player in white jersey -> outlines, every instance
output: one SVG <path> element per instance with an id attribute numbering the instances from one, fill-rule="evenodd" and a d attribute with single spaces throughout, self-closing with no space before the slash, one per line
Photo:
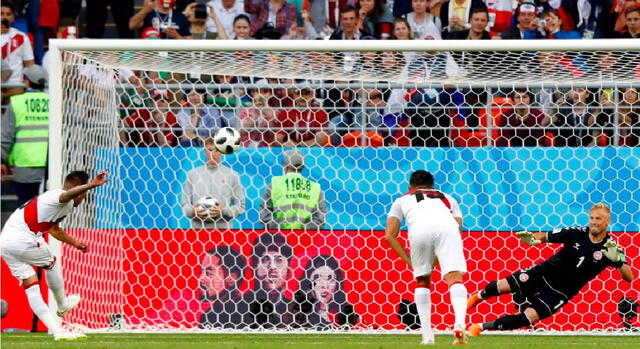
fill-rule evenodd
<path id="1" fill-rule="evenodd" d="M 66 176 L 62 189 L 51 190 L 35 197 L 16 210 L 9 218 L 0 234 L 0 253 L 14 276 L 20 280 L 25 289 L 29 304 L 34 313 L 48 328 L 54 336 L 54 340 L 71 340 L 85 338 L 84 334 L 68 332 L 63 329 L 50 312 L 40 293 L 39 280 L 32 266 L 43 267 L 46 271 L 46 277 L 49 288 L 52 292 L 58 306 L 57 316 L 61 317 L 78 304 L 80 300 L 79 295 L 72 295 L 65 297 L 62 277 L 55 257 L 51 253 L 43 237 L 44 233 L 48 232 L 57 239 L 74 247 L 84 253 L 87 253 L 87 245 L 66 234 L 59 224 L 73 209 L 81 203 L 86 196 L 88 190 L 102 185 L 109 181 L 106 177 L 107 171 L 103 170 L 88 184 L 88 173 L 80 171 L 72 172 Z"/>
<path id="2" fill-rule="evenodd" d="M 422 344 L 434 344 L 434 337 L 431 327 L 431 301 L 430 292 L 431 274 L 434 266 L 439 262 L 443 278 L 449 286 L 450 298 L 455 313 L 454 334 L 454 344 L 468 344 L 465 326 L 467 291 L 463 283 L 463 274 L 467 272 L 461 237 L 462 217 L 460 208 L 456 200 L 448 194 L 441 193 L 433 188 L 434 179 L 431 173 L 420 169 L 411 174 L 408 193 L 395 200 L 388 214 L 385 238 L 394 251 L 413 269 L 413 274 L 416 281 L 415 300 L 422 329 Z M 410 256 L 397 239 L 403 218 L 407 221 Z"/>

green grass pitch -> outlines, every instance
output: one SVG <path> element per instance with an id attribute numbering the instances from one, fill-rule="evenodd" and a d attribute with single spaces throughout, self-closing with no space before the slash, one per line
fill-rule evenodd
<path id="1" fill-rule="evenodd" d="M 7 334 L 3 333 L 0 338 L 2 348 L 23 348 L 27 349 L 44 348 L 48 349 L 57 348 L 154 349 L 173 349 L 190 348 L 261 349 L 282 348 L 289 349 L 312 348 L 340 349 L 345 348 L 398 349 L 421 348 L 452 348 L 452 336 L 437 335 L 435 346 L 424 346 L 418 345 L 420 339 L 419 335 L 378 335 L 356 334 L 352 335 L 336 334 L 90 334 L 87 340 L 75 342 L 54 342 L 51 336 L 44 334 Z M 611 348 L 622 349 L 640 348 L 640 336 L 526 336 L 484 335 L 472 339 L 467 348 L 471 349 L 490 348 L 509 349 L 542 348 L 546 349 L 563 348 L 595 348 L 600 349 Z"/>

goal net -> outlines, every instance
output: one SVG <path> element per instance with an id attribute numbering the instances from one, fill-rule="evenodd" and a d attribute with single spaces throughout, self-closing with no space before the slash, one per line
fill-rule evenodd
<path id="1" fill-rule="evenodd" d="M 112 181 L 92 192 L 63 225 L 90 249 L 85 255 L 63 245 L 59 250 L 67 292 L 82 294 L 83 302 L 65 318 L 65 325 L 89 330 L 138 331 L 204 330 L 245 331 L 404 331 L 420 328 L 413 299 L 414 282 L 411 271 L 383 240 L 386 217 L 393 200 L 406 192 L 410 173 L 421 168 L 434 174 L 437 188 L 457 198 L 463 211 L 463 240 L 468 270 L 464 283 L 471 294 L 490 282 L 540 262 L 559 250 L 560 244 L 527 248 L 512 233 L 520 230 L 543 231 L 588 223 L 588 207 L 602 201 L 612 208 L 611 234 L 625 248 L 632 267 L 640 253 L 640 147 L 640 44 L 635 40 L 497 42 L 493 41 L 339 41 L 228 41 L 54 40 L 52 45 L 50 187 L 59 186 L 64 175 L 73 170 L 97 171 L 108 167 Z M 553 316 L 535 325 L 544 332 L 602 331 L 616 333 L 636 320 L 623 299 L 639 299 L 638 288 L 621 280 L 616 270 L 607 269 Z M 304 231 L 269 219 L 273 200 L 262 199 L 273 178 L 284 174 L 284 152 L 295 148 L 304 157 L 301 175 L 319 184 L 327 214 L 314 214 Z M 437 331 L 450 330 L 454 321 L 448 291 L 437 266 L 432 275 L 432 324 Z M 240 131 L 243 147 L 233 154 L 222 156 L 219 165 L 206 140 L 226 125 Z M 468 316 L 468 323 L 487 321 L 518 310 L 510 294 L 478 305 Z M 222 217 L 194 217 L 196 205 L 207 195 L 223 204 Z M 400 239 L 406 245 L 405 226 Z"/>

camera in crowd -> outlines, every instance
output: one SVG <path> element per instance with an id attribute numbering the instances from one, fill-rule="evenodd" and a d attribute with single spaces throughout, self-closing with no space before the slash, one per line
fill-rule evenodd
<path id="1" fill-rule="evenodd" d="M 271 23 L 267 22 L 254 34 L 254 38 L 260 40 L 278 40 L 280 39 L 282 35 L 278 29 Z"/>
<path id="2" fill-rule="evenodd" d="M 195 19 L 206 19 L 208 16 L 208 10 L 209 10 L 206 4 L 197 4 L 194 8 L 194 15 Z"/>
<path id="3" fill-rule="evenodd" d="M 167 29 L 172 28 L 176 29 L 177 31 L 179 28 L 179 26 L 175 25 L 168 24 L 164 23 L 160 23 L 158 27 L 161 32 L 165 32 Z"/>

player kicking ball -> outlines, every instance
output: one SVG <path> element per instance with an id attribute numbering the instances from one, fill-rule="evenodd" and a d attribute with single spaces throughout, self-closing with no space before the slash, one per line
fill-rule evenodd
<path id="1" fill-rule="evenodd" d="M 88 173 L 80 171 L 72 172 L 66 176 L 62 189 L 51 190 L 35 197 L 14 212 L 9 218 L 0 235 L 0 249 L 2 257 L 10 268 L 12 275 L 19 279 L 24 287 L 30 307 L 39 319 L 46 325 L 53 335 L 55 340 L 75 340 L 87 338 L 85 334 L 69 332 L 63 329 L 59 323 L 49 311 L 47 305 L 42 298 L 37 276 L 32 266 L 43 267 L 46 271 L 46 277 L 49 288 L 52 292 L 58 307 L 57 316 L 62 317 L 79 303 L 80 295 L 65 296 L 63 281 L 56 259 L 51 253 L 44 239 L 44 233 L 48 232 L 57 239 L 74 247 L 83 253 L 87 253 L 87 245 L 77 241 L 72 237 L 68 235 L 59 227 L 59 223 L 77 206 L 83 201 L 89 190 L 102 185 L 110 180 L 106 178 L 107 170 L 103 170 L 88 184 Z"/>
<path id="2" fill-rule="evenodd" d="M 461 210 L 456 200 L 450 196 L 433 189 L 434 178 L 428 171 L 418 170 L 411 174 L 408 193 L 395 200 L 388 215 L 385 236 L 387 242 L 403 261 L 413 268 L 413 274 L 416 281 L 416 287 L 414 295 L 422 330 L 422 344 L 435 344 L 433 332 L 431 328 L 431 316 L 430 277 L 437 257 L 441 266 L 441 272 L 445 281 L 449 285 L 450 300 L 454 310 L 455 319 L 454 328 L 454 344 L 468 344 L 465 326 L 467 291 L 463 283 L 463 274 L 467 272 L 460 232 L 462 224 Z M 403 218 L 407 220 L 410 256 L 397 239 Z"/>
<path id="3" fill-rule="evenodd" d="M 483 330 L 512 330 L 531 325 L 554 314 L 579 292 L 581 288 L 605 269 L 610 266 L 617 268 L 623 280 L 631 283 L 634 279 L 633 272 L 627 263 L 621 247 L 607 234 L 607 227 L 611 219 L 611 212 L 608 206 L 600 203 L 592 206 L 589 213 L 589 226 L 558 229 L 544 233 L 532 233 L 525 231 L 516 233 L 524 243 L 533 246 L 544 242 L 565 244 L 562 249 L 544 262 L 529 268 L 514 273 L 506 278 L 491 282 L 481 291 L 471 296 L 468 301 L 468 310 L 486 299 L 502 294 L 513 293 L 516 303 L 522 303 L 520 307 L 521 313 L 516 315 L 507 315 L 492 321 L 472 325 L 469 329 L 469 336 L 478 336 Z"/>

